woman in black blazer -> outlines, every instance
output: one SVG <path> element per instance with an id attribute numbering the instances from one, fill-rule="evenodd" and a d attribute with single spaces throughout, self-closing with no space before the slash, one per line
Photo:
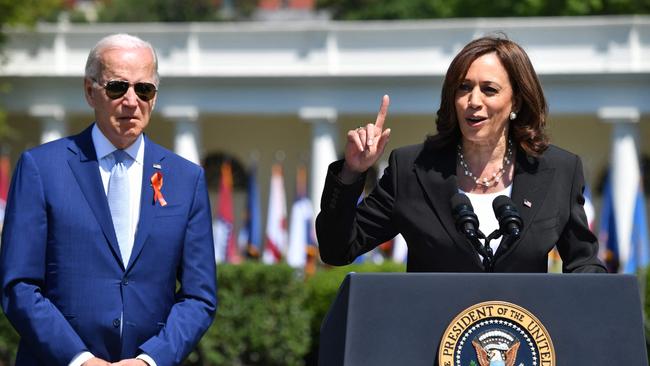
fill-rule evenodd
<path id="1" fill-rule="evenodd" d="M 549 144 L 544 130 L 547 108 L 541 85 L 524 50 L 511 40 L 494 37 L 483 37 L 467 44 L 454 59 L 449 67 L 443 85 L 440 108 L 437 113 L 437 133 L 421 144 L 399 148 L 390 153 L 389 165 L 375 189 L 357 206 L 358 198 L 362 193 L 366 171 L 379 159 L 388 141 L 391 129 L 383 129 L 389 102 L 388 96 L 384 96 L 376 122 L 348 132 L 345 159 L 330 164 L 316 225 L 321 256 L 324 262 L 334 265 L 349 264 L 358 256 L 401 233 L 409 245 L 407 270 L 411 272 L 547 272 L 548 253 L 556 246 L 562 258 L 564 272 L 606 272 L 605 268 L 597 257 L 599 243 L 588 227 L 584 207 L 584 181 L 581 162 L 578 156 Z M 459 192 L 468 195 L 477 213 L 481 230 L 487 233 L 500 227 L 489 207 L 493 198 L 500 195 L 509 196 L 520 215 L 523 226 L 518 239 L 491 242 L 492 261 L 484 261 L 465 236 L 457 230 L 450 201 Z"/>

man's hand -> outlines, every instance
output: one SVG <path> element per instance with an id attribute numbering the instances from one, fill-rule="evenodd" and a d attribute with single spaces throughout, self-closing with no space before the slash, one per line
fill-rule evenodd
<path id="1" fill-rule="evenodd" d="M 390 133 L 390 129 L 383 130 L 384 122 L 388 111 L 389 99 L 388 95 L 384 95 L 382 101 L 378 115 L 374 124 L 371 123 L 353 130 L 348 131 L 347 136 L 347 143 L 345 149 L 345 161 L 341 175 L 342 180 L 347 183 L 351 183 L 358 175 L 363 173 L 370 167 L 375 164 L 382 154 L 387 143 Z"/>
<path id="2" fill-rule="evenodd" d="M 102 359 L 95 357 L 92 358 L 82 364 L 82 366 L 109 366 L 112 364 Z"/>
<path id="3" fill-rule="evenodd" d="M 122 360 L 116 363 L 112 363 L 111 365 L 118 366 L 148 366 L 148 365 L 144 360 L 140 359 L 125 359 L 127 360 Z"/>

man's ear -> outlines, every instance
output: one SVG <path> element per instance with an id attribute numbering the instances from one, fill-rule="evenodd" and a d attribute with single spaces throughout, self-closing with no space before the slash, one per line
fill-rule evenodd
<path id="1" fill-rule="evenodd" d="M 87 102 L 90 107 L 94 109 L 95 105 L 95 96 L 96 98 L 95 90 L 93 87 L 94 82 L 89 78 L 85 76 L 84 81 L 84 95 Z"/>

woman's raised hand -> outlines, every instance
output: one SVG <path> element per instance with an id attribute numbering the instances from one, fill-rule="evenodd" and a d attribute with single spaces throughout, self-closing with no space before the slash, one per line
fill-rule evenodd
<path id="1" fill-rule="evenodd" d="M 390 129 L 383 129 L 384 122 L 387 114 L 389 103 L 389 96 L 384 94 L 381 104 L 375 123 L 370 123 L 364 126 L 348 131 L 345 152 L 345 161 L 341 177 L 345 181 L 349 181 L 354 179 L 360 174 L 364 172 L 370 167 L 375 164 L 382 154 L 389 139 Z"/>

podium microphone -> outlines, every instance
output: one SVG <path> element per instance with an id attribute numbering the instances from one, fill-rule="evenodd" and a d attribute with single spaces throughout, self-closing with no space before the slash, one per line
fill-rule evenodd
<path id="1" fill-rule="evenodd" d="M 499 223 L 499 229 L 502 235 L 510 237 L 512 240 L 516 240 L 520 235 L 523 228 L 523 222 L 513 201 L 507 196 L 502 195 L 495 198 L 492 204 L 495 215 Z"/>
<path id="2" fill-rule="evenodd" d="M 468 197 L 461 193 L 456 193 L 451 199 L 451 204 L 452 214 L 458 231 L 465 235 L 468 239 L 472 240 L 472 238 L 478 238 L 478 231 L 479 223 L 478 218 L 474 212 L 470 201 Z"/>
<path id="3" fill-rule="evenodd" d="M 451 199 L 451 203 L 452 215 L 455 221 L 457 230 L 462 233 L 479 254 L 483 257 L 483 262 L 486 272 L 492 272 L 493 264 L 493 252 L 489 245 L 488 240 L 484 246 L 478 239 L 486 239 L 485 235 L 479 230 L 479 223 L 477 215 L 474 213 L 473 208 L 469 199 L 466 195 L 457 192 Z"/>

